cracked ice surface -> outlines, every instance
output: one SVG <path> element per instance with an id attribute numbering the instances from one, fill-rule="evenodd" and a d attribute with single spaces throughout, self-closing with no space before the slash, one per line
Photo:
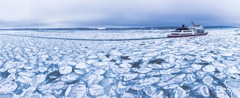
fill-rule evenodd
<path id="1" fill-rule="evenodd" d="M 59 98 L 63 97 L 68 98 L 90 98 L 94 97 L 107 98 L 117 97 L 130 98 L 147 98 L 151 97 L 156 98 L 174 97 L 174 98 L 197 97 L 206 97 L 235 98 L 240 97 L 240 64 L 240 38 L 238 30 L 234 29 L 209 29 L 209 34 L 205 36 L 168 39 L 129 40 L 115 41 L 100 41 L 68 40 L 60 38 L 109 39 L 153 38 L 166 36 L 166 30 L 142 30 L 108 31 L 107 30 L 79 31 L 0 31 L 0 98 Z M 49 39 L 43 37 L 58 37 L 58 39 Z"/>

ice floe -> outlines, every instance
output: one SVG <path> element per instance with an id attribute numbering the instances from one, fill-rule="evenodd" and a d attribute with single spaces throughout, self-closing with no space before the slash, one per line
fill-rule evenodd
<path id="1" fill-rule="evenodd" d="M 222 98 L 230 98 L 227 93 L 225 88 L 221 86 L 217 86 L 216 89 L 216 93 L 217 97 Z"/>
<path id="2" fill-rule="evenodd" d="M 82 69 L 88 68 L 86 67 L 88 66 L 84 63 L 78 63 L 75 67 L 75 68 Z"/>
<path id="3" fill-rule="evenodd" d="M 198 94 L 203 97 L 209 97 L 210 95 L 209 88 L 205 85 L 201 85 L 203 86 L 200 86 L 197 92 L 197 94 Z"/>
<path id="4" fill-rule="evenodd" d="M 3 81 L 5 82 L 1 82 L 0 85 L 0 92 L 3 93 L 10 93 L 14 91 L 17 87 L 17 84 L 15 82 L 11 81 Z"/>
<path id="5" fill-rule="evenodd" d="M 135 96 L 133 94 L 129 93 L 124 93 L 122 97 L 123 98 L 134 98 Z"/>
<path id="6" fill-rule="evenodd" d="M 201 70 L 202 66 L 203 65 L 195 64 L 190 65 L 196 70 Z"/>
<path id="7" fill-rule="evenodd" d="M 215 71 L 215 67 L 211 65 L 208 65 L 204 67 L 203 68 L 202 70 L 206 72 L 214 72 Z"/>
<path id="8" fill-rule="evenodd" d="M 72 67 L 70 66 L 61 66 L 59 69 L 60 74 L 68 74 L 72 72 Z"/>
<path id="9" fill-rule="evenodd" d="M 149 68 L 141 68 L 137 71 L 140 73 L 147 73 L 151 71 L 153 69 Z"/>
<path id="10" fill-rule="evenodd" d="M 230 87 L 231 88 L 240 89 L 239 87 L 240 85 L 240 80 L 230 79 L 232 80 L 226 80 L 225 82 L 226 86 Z"/>
<path id="11" fill-rule="evenodd" d="M 179 87 L 178 87 L 174 89 L 174 98 L 185 98 L 186 96 L 186 91 Z"/>
<path id="12" fill-rule="evenodd" d="M 124 81 L 128 81 L 133 79 L 137 77 L 139 75 L 136 73 L 132 73 L 130 74 L 125 74 L 124 77 Z"/>
<path id="13" fill-rule="evenodd" d="M 151 85 L 156 83 L 161 79 L 157 77 L 149 77 L 151 78 L 146 78 L 142 81 L 142 85 L 147 86 L 147 85 Z"/>
<path id="14" fill-rule="evenodd" d="M 213 78 L 209 76 L 207 76 L 203 78 L 203 83 L 209 86 L 212 86 Z"/>
<path id="15" fill-rule="evenodd" d="M 80 82 L 80 84 L 76 85 L 70 85 L 66 90 L 64 95 L 66 96 L 64 97 L 70 98 L 79 97 L 80 98 L 85 96 L 86 97 L 87 92 L 87 88 L 84 83 Z"/>

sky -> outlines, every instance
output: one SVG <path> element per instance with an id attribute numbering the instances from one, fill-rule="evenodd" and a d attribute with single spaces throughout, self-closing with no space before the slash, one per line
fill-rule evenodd
<path id="1" fill-rule="evenodd" d="M 9 27 L 126 27 L 157 26 L 155 27 L 177 26 L 183 24 L 190 25 L 190 22 L 193 21 L 199 24 L 210 26 L 240 26 L 240 11 L 237 9 L 240 9 L 240 0 L 0 0 L 0 28 Z"/>

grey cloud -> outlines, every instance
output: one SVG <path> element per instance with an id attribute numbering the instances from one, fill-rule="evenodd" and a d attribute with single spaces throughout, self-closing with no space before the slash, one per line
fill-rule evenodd
<path id="1" fill-rule="evenodd" d="M 232 24 L 236 24 L 240 22 L 239 16 L 240 15 L 236 9 L 239 8 L 237 5 L 239 1 L 235 0 L 210 0 L 212 1 L 204 0 L 140 0 L 77 0 L 16 0 L 12 0 L 12 2 L 5 0 L 0 0 L 0 6 L 4 5 L 3 9 L 0 9 L 0 13 L 6 16 L 0 16 L 0 24 L 4 25 L 5 24 L 13 24 L 10 26 L 38 26 L 67 27 L 71 26 L 75 27 L 90 26 L 137 26 L 164 26 L 178 24 L 183 22 L 196 21 L 208 25 L 221 24 L 225 25 Z M 4 21 L 6 22 L 1 22 L 1 20 Z"/>

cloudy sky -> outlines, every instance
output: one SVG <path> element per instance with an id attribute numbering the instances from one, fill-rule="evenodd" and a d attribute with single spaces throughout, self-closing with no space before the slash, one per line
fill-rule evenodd
<path id="1" fill-rule="evenodd" d="M 240 0 L 0 0 L 0 27 L 117 27 L 140 26 L 175 26 L 183 24 L 190 24 L 191 21 L 194 21 L 200 24 L 205 25 L 225 25 L 240 26 L 240 11 L 237 9 L 240 9 Z"/>

